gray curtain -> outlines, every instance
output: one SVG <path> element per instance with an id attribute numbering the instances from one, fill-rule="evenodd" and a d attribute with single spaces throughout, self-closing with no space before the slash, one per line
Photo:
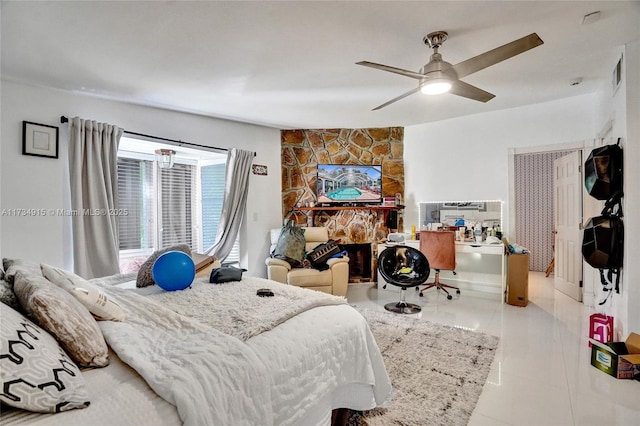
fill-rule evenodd
<path id="1" fill-rule="evenodd" d="M 251 167 L 254 156 L 253 152 L 233 148 L 229 152 L 226 164 L 225 185 L 225 192 L 223 205 L 217 233 L 216 242 L 212 247 L 204 252 L 219 259 L 223 260 L 228 256 L 232 249 L 242 222 L 246 204 Z"/>
<path id="2" fill-rule="evenodd" d="M 71 207 L 76 213 L 72 218 L 74 265 L 75 272 L 86 279 L 119 273 L 119 241 L 117 216 L 112 213 L 117 209 L 118 197 L 117 174 L 117 154 L 119 142 L 123 132 L 118 126 L 74 117 L 70 119 L 69 130 L 69 162 L 71 193 Z"/>

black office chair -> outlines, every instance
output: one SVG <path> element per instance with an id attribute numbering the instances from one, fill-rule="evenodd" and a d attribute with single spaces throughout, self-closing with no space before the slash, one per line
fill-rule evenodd
<path id="1" fill-rule="evenodd" d="M 422 308 L 418 305 L 405 302 L 405 292 L 408 287 L 416 287 L 424 283 L 428 279 L 430 272 L 430 267 L 427 258 L 419 250 L 407 246 L 400 245 L 388 247 L 378 256 L 378 270 L 387 283 L 401 287 L 401 294 L 399 302 L 386 304 L 385 309 L 392 312 L 407 314 L 414 314 L 420 312 Z"/>

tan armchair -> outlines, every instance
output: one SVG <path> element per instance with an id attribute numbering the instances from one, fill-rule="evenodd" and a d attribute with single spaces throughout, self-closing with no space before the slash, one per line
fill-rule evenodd
<path id="1" fill-rule="evenodd" d="M 349 258 L 345 256 L 341 258 L 332 258 L 327 261 L 328 269 L 323 271 L 307 268 L 294 268 L 286 261 L 269 257 L 265 261 L 267 268 L 267 275 L 269 279 L 283 283 L 320 291 L 340 296 L 346 296 L 348 286 L 349 270 Z M 306 251 L 308 252 L 320 244 L 328 241 L 328 233 L 325 227 L 303 227 L 306 243 Z M 271 243 L 270 253 L 279 239 L 280 229 L 272 229 L 270 233 Z"/>

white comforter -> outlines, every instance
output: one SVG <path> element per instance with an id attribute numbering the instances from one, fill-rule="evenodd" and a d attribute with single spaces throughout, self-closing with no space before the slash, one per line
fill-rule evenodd
<path id="1" fill-rule="evenodd" d="M 274 425 L 330 425 L 331 409 L 344 407 L 360 410 L 365 410 L 384 405 L 392 398 L 392 388 L 381 354 L 367 323 L 359 312 L 347 305 L 319 307 L 305 312 L 273 329 L 247 341 L 248 346 L 252 348 L 269 371 L 271 383 Z"/>
<path id="2" fill-rule="evenodd" d="M 167 292 L 156 286 L 132 289 L 137 293 L 142 294 L 169 308 L 174 311 L 197 320 L 226 334 L 245 340 L 269 330 L 291 318 L 305 311 L 316 307 L 343 304 L 347 303 L 346 298 L 315 291 L 310 291 L 300 287 L 276 283 L 272 281 L 256 277 L 244 277 L 241 282 L 231 282 L 220 284 L 210 284 L 205 277 L 197 280 L 186 290 Z M 259 297 L 256 293 L 261 288 L 269 288 L 274 290 L 274 297 Z"/>
<path id="3" fill-rule="evenodd" d="M 185 316 L 180 315 L 145 297 L 123 290 L 109 289 L 110 295 L 125 309 L 127 318 L 124 322 L 104 321 L 99 323 L 106 341 L 122 360 L 134 368 L 157 394 L 176 406 L 185 425 L 229 425 L 231 418 L 237 425 L 272 424 L 267 420 L 273 418 L 270 401 L 270 386 L 268 377 L 263 374 L 260 361 L 254 353 L 246 350 L 246 345 L 234 338 Z"/>
<path id="4" fill-rule="evenodd" d="M 157 394 L 176 407 L 184 425 L 279 425 L 326 422 L 328 409 L 340 407 L 367 409 L 385 403 L 391 396 L 391 386 L 378 348 L 365 320 L 357 311 L 346 305 L 316 307 L 305 311 L 270 330 L 257 335 L 244 342 L 192 318 L 178 314 L 149 298 L 119 288 L 107 288 L 107 292 L 126 310 L 126 322 L 99 322 L 105 338 L 118 356 L 137 371 Z M 281 284 L 271 282 L 271 287 L 277 287 Z"/>

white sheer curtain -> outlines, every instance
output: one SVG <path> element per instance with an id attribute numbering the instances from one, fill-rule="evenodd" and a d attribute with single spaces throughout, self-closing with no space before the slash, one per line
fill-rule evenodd
<path id="1" fill-rule="evenodd" d="M 225 192 L 223 205 L 215 244 L 204 252 L 219 259 L 223 260 L 228 256 L 232 249 L 242 222 L 246 204 L 251 168 L 254 156 L 254 152 L 232 148 L 229 152 L 226 164 L 225 185 Z"/>
<path id="2" fill-rule="evenodd" d="M 69 162 L 71 193 L 71 207 L 76 213 L 72 218 L 74 265 L 75 272 L 86 278 L 99 277 L 119 273 L 119 248 L 118 221 L 116 216 L 118 197 L 117 174 L 117 154 L 119 142 L 123 132 L 118 126 L 74 117 L 69 120 Z"/>

